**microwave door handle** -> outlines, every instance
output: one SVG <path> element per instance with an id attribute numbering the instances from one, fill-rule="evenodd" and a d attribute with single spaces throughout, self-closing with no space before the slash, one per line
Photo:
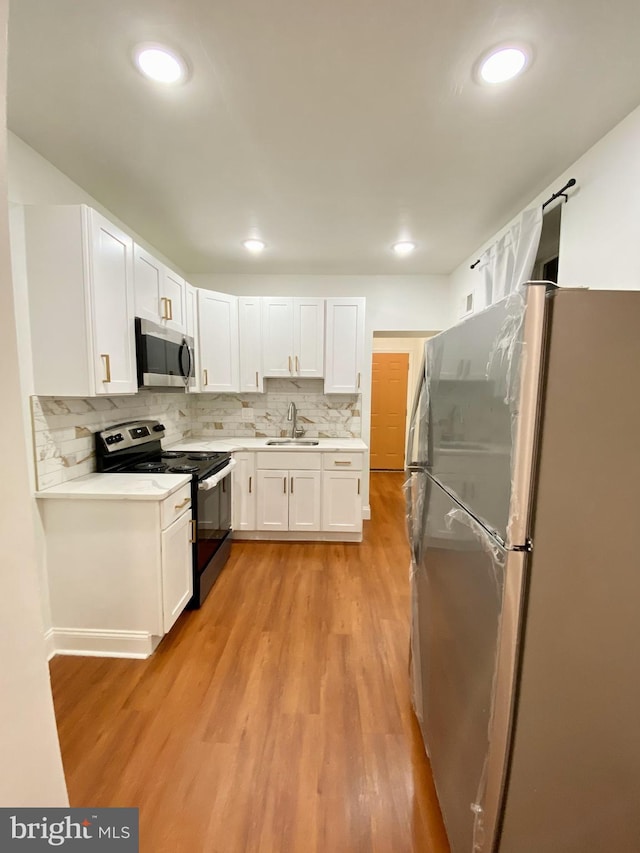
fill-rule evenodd
<path id="1" fill-rule="evenodd" d="M 192 360 L 191 351 L 187 342 L 184 338 L 180 348 L 180 367 L 182 375 L 186 385 L 188 386 L 192 371 Z M 188 356 L 188 367 L 185 373 L 184 366 L 183 357 L 185 350 Z"/>

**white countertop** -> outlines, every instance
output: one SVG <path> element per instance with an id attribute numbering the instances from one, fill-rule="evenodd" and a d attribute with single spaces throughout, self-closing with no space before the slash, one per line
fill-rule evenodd
<path id="1" fill-rule="evenodd" d="M 272 438 L 228 437 L 213 439 L 209 437 L 184 439 L 164 448 L 173 450 L 223 452 L 248 451 L 260 450 L 271 451 L 291 451 L 318 452 L 324 451 L 347 452 L 360 452 L 368 450 L 367 446 L 361 439 L 327 438 L 318 438 L 318 445 L 266 445 Z"/>
<path id="2" fill-rule="evenodd" d="M 86 499 L 151 500 L 156 501 L 164 499 L 191 481 L 191 476 L 182 474 L 170 474 L 120 473 L 91 473 L 35 493 L 36 498 L 59 499 L 81 498 Z"/>

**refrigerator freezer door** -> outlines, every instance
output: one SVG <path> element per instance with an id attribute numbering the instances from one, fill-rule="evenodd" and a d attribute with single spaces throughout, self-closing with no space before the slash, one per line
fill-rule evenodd
<path id="1" fill-rule="evenodd" d="M 526 521 L 515 530 L 508 530 L 513 514 L 526 519 L 530 482 L 544 331 L 546 286 L 528 285 L 482 312 L 429 340 L 426 346 L 427 385 L 425 395 L 428 402 L 428 471 L 478 519 L 508 544 L 523 544 L 527 531 Z M 529 460 L 520 471 L 516 460 Z"/>
<path id="2" fill-rule="evenodd" d="M 421 672 L 415 683 L 422 687 L 421 725 L 452 852 L 491 851 L 502 790 L 510 723 L 521 594 L 521 573 L 511 570 L 509 560 L 516 559 L 522 564 L 523 554 L 510 554 L 429 477 L 423 560 L 414 578 L 414 643 L 419 649 Z M 488 788 L 492 803 L 484 804 Z"/>

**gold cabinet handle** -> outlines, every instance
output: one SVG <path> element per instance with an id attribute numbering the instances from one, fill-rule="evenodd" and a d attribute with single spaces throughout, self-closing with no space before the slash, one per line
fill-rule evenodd
<path id="1" fill-rule="evenodd" d="M 208 384 L 208 371 L 209 370 L 205 369 L 203 371 L 203 383 L 206 387 Z"/>
<path id="2" fill-rule="evenodd" d="M 287 476 L 283 477 L 283 494 L 286 494 L 287 492 Z"/>
<path id="3" fill-rule="evenodd" d="M 168 320 L 173 320 L 172 300 L 169 297 L 168 301 L 169 311 L 169 315 Z"/>
<path id="4" fill-rule="evenodd" d="M 297 355 L 295 356 L 296 372 L 297 373 L 299 374 L 300 370 L 299 365 L 299 359 Z"/>
<path id="5" fill-rule="evenodd" d="M 190 543 L 195 544 L 197 540 L 197 521 L 193 518 L 190 523 L 191 525 L 191 532 Z"/>
<path id="6" fill-rule="evenodd" d="M 186 497 L 180 504 L 175 505 L 175 510 L 177 510 L 181 509 L 190 503 L 191 499 L 190 497 Z"/>
<path id="7" fill-rule="evenodd" d="M 161 297 L 160 301 L 162 305 L 161 320 L 170 320 L 169 313 L 169 300 L 165 297 Z"/>
<path id="8" fill-rule="evenodd" d="M 225 493 L 226 493 L 226 478 L 222 480 L 222 492 Z"/>
<path id="9" fill-rule="evenodd" d="M 360 389 L 361 381 L 361 374 L 362 373 L 358 372 L 357 377 L 357 388 Z"/>
<path id="10" fill-rule="evenodd" d="M 339 466 L 340 465 L 344 465 L 348 466 L 352 464 L 352 462 L 347 460 L 348 461 L 344 461 L 334 460 L 334 464 Z"/>
<path id="11" fill-rule="evenodd" d="M 293 496 L 294 492 L 294 480 L 293 475 L 291 478 L 290 492 Z"/>
<path id="12" fill-rule="evenodd" d="M 357 494 L 360 495 L 361 487 L 361 481 L 359 477 L 358 479 Z"/>
<path id="13" fill-rule="evenodd" d="M 105 371 L 106 375 L 101 382 L 106 383 L 111 383 L 111 377 L 110 354 L 101 354 L 99 358 L 104 359 L 105 365 Z"/>
<path id="14" fill-rule="evenodd" d="M 291 375 L 292 371 L 292 359 L 290 355 L 288 358 L 288 366 L 289 372 Z"/>
<path id="15" fill-rule="evenodd" d="M 252 476 L 250 476 L 249 479 L 249 488 L 248 490 L 250 495 L 252 492 Z"/>
<path id="16" fill-rule="evenodd" d="M 257 370 L 255 373 L 255 381 L 256 389 L 259 383 L 259 375 Z"/>

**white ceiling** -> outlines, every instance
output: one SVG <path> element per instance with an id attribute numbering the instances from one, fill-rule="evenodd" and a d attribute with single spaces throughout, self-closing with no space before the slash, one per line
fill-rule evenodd
<path id="1" fill-rule="evenodd" d="M 187 272 L 448 273 L 640 102 L 640 2 L 634 0 L 330 0 L 10 0 L 8 127 Z M 524 76 L 500 88 L 481 87 L 472 80 L 472 66 L 484 50 L 507 39 L 524 40 L 534 46 L 535 60 Z M 190 81 L 175 89 L 161 88 L 140 76 L 130 59 L 132 47 L 140 41 L 161 41 L 182 51 L 192 69 Z M 415 239 L 420 247 L 411 258 L 397 259 L 388 247 L 400 238 Z M 256 259 L 239 245 L 250 234 L 265 238 L 269 250 Z"/>

